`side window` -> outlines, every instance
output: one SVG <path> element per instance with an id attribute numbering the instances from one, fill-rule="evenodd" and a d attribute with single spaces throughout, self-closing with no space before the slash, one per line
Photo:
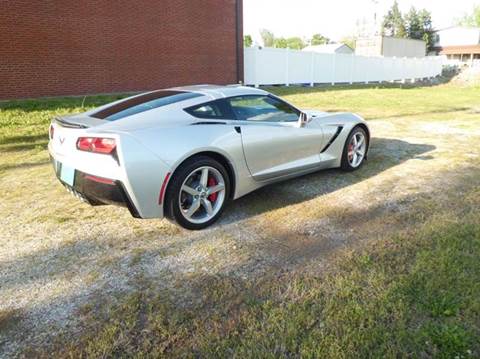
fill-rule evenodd
<path id="1" fill-rule="evenodd" d="M 229 119 L 234 118 L 228 108 L 228 104 L 227 104 L 222 100 L 218 100 L 206 103 L 205 103 L 188 108 L 185 109 L 186 112 L 195 117 L 205 119 Z"/>
<path id="2" fill-rule="evenodd" d="M 299 111 L 286 103 L 273 97 L 267 96 L 240 96 L 229 99 L 232 110 L 238 120 L 247 121 L 279 122 L 297 122 L 300 114 Z"/>

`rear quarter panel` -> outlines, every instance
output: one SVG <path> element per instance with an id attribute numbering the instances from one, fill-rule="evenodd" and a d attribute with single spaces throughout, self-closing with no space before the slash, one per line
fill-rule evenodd
<path id="1" fill-rule="evenodd" d="M 245 162 L 242 145 L 241 136 L 235 129 L 234 125 L 229 123 L 223 124 L 210 124 L 192 123 L 186 125 L 175 127 L 162 127 L 145 129 L 136 131 L 130 134 L 134 137 L 164 162 L 172 174 L 184 161 L 192 156 L 205 152 L 214 152 L 219 154 L 226 158 L 230 164 L 235 176 L 235 190 L 233 198 L 237 198 L 259 186 L 252 180 Z"/>

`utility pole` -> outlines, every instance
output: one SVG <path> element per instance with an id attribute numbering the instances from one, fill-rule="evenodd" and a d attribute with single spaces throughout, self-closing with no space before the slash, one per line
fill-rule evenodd
<path id="1" fill-rule="evenodd" d="M 373 23 L 374 28 L 373 35 L 379 35 L 379 27 L 377 21 L 377 13 L 379 0 L 371 0 L 373 4 L 374 8 L 374 25 Z"/>

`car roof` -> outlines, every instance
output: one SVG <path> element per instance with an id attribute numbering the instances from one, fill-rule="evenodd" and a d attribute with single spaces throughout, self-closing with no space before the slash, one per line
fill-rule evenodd
<path id="1" fill-rule="evenodd" d="M 198 93 L 206 96 L 212 99 L 216 99 L 234 96 L 249 95 L 267 95 L 269 92 L 255 88 L 245 86 L 237 85 L 229 85 L 225 86 L 219 85 L 202 84 L 202 85 L 183 86 L 167 89 L 174 91 L 182 91 Z"/>

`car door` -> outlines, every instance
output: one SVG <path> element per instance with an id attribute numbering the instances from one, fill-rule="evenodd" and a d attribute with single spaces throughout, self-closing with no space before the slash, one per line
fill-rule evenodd
<path id="1" fill-rule="evenodd" d="M 267 95 L 249 95 L 230 98 L 228 100 L 237 122 L 240 126 L 244 153 L 247 165 L 253 178 L 261 181 L 303 172 L 318 167 L 320 160 L 320 152 L 324 141 L 322 128 L 315 123 L 307 124 L 303 127 L 298 126 L 299 111 L 287 103 L 273 96 Z"/>

